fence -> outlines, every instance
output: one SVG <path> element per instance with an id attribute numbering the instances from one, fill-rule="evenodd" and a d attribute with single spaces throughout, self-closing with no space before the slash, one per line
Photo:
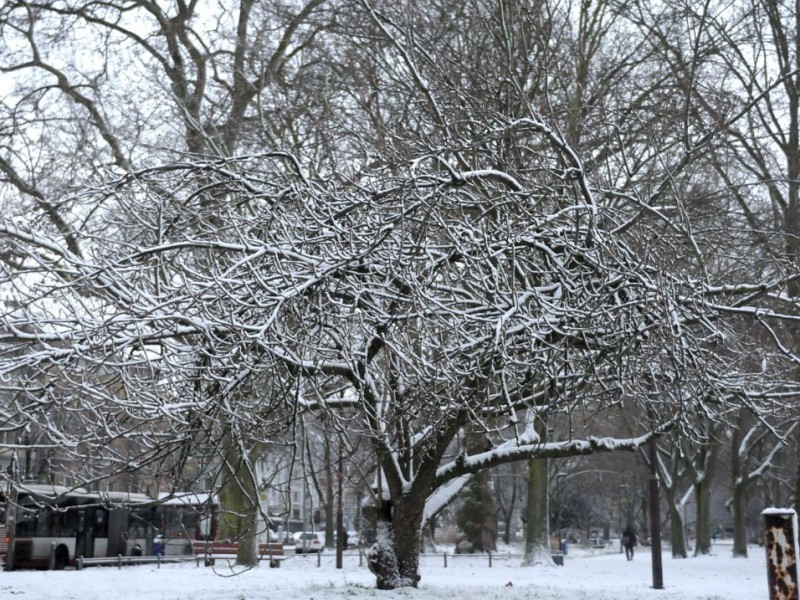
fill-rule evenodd
<path id="1" fill-rule="evenodd" d="M 440 554 L 423 553 L 419 555 L 422 558 L 434 558 L 438 557 L 442 559 L 444 568 L 448 568 L 449 564 L 454 564 L 461 560 L 470 559 L 474 559 L 485 560 L 490 568 L 498 561 L 502 562 L 517 559 L 521 560 L 525 558 L 525 555 L 521 553 L 501 552 L 473 553 L 467 553 L 461 554 L 444 552 Z M 563 565 L 563 561 L 564 557 L 563 553 L 557 552 L 551 554 L 554 562 L 558 565 Z"/>

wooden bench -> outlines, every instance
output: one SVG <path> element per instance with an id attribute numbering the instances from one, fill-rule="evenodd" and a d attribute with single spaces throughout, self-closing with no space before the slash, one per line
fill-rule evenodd
<path id="1" fill-rule="evenodd" d="M 195 540 L 193 543 L 193 551 L 197 557 L 204 557 L 206 566 L 213 565 L 216 558 L 235 559 L 238 552 L 238 542 L 208 541 Z M 261 543 L 258 547 L 259 560 L 268 560 L 271 568 L 279 568 L 282 560 L 289 558 L 285 555 L 282 543 Z"/>

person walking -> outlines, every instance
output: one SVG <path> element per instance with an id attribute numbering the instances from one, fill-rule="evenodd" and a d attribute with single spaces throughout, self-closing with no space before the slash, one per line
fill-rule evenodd
<path id="1" fill-rule="evenodd" d="M 153 541 L 153 556 L 165 556 L 165 541 L 162 535 L 158 533 L 155 537 Z"/>
<path id="2" fill-rule="evenodd" d="M 625 549 L 626 558 L 628 561 L 632 561 L 634 556 L 634 548 L 637 542 L 636 534 L 632 527 L 628 525 L 623 532 L 621 540 L 622 544 Z"/>

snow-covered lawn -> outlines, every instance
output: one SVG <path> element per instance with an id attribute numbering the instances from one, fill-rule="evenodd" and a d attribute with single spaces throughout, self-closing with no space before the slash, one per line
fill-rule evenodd
<path id="1" fill-rule="evenodd" d="M 507 559 L 495 558 L 490 569 L 486 557 L 449 557 L 446 569 L 442 556 L 423 556 L 420 588 L 384 592 L 375 590 L 373 577 L 355 555 L 345 556 L 344 570 L 336 570 L 334 557 L 324 555 L 318 568 L 316 556 L 300 556 L 288 558 L 280 569 L 270 569 L 265 565 L 232 577 L 230 569 L 198 567 L 191 563 L 123 567 L 92 567 L 82 571 L 40 572 L 30 571 L 0 572 L 0 598 L 19 598 L 23 600 L 103 600 L 126 599 L 169 600 L 358 600 L 370 598 L 430 600 L 451 599 L 506 600 L 712 600 L 751 600 L 767 597 L 764 550 L 753 546 L 747 559 L 730 558 L 730 547 L 718 543 L 712 556 L 673 561 L 667 551 L 663 560 L 665 590 L 652 590 L 651 554 L 642 548 L 631 563 L 618 553 L 596 553 L 574 550 L 566 558 L 564 566 L 522 568 L 518 558 Z"/>

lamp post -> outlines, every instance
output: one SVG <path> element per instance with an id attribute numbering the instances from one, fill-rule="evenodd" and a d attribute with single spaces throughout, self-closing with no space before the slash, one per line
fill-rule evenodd
<path id="1" fill-rule="evenodd" d="M 567 476 L 563 471 L 556 474 L 557 490 L 557 498 L 558 502 L 557 506 L 556 527 L 558 534 L 558 543 L 560 552 L 564 551 L 563 543 L 562 522 L 562 512 L 565 494 L 564 483 Z"/>
<path id="2" fill-rule="evenodd" d="M 337 471 L 338 479 L 338 504 L 336 518 L 336 569 L 343 569 L 344 534 L 343 515 L 343 481 L 344 477 L 343 454 L 343 447 L 341 433 L 338 438 L 338 467 Z"/>
<path id="3" fill-rule="evenodd" d="M 649 487 L 651 549 L 653 589 L 663 589 L 663 572 L 661 550 L 661 537 L 659 483 L 657 464 L 657 452 L 656 439 L 654 436 L 648 443 L 649 464 L 650 468 Z"/>
<path id="4" fill-rule="evenodd" d="M 617 489 L 618 497 L 618 532 L 620 540 L 620 553 L 624 552 L 623 551 L 622 540 L 622 530 L 623 526 L 622 521 L 623 512 L 622 505 L 622 500 L 623 494 L 627 487 L 625 484 L 620 484 Z"/>

